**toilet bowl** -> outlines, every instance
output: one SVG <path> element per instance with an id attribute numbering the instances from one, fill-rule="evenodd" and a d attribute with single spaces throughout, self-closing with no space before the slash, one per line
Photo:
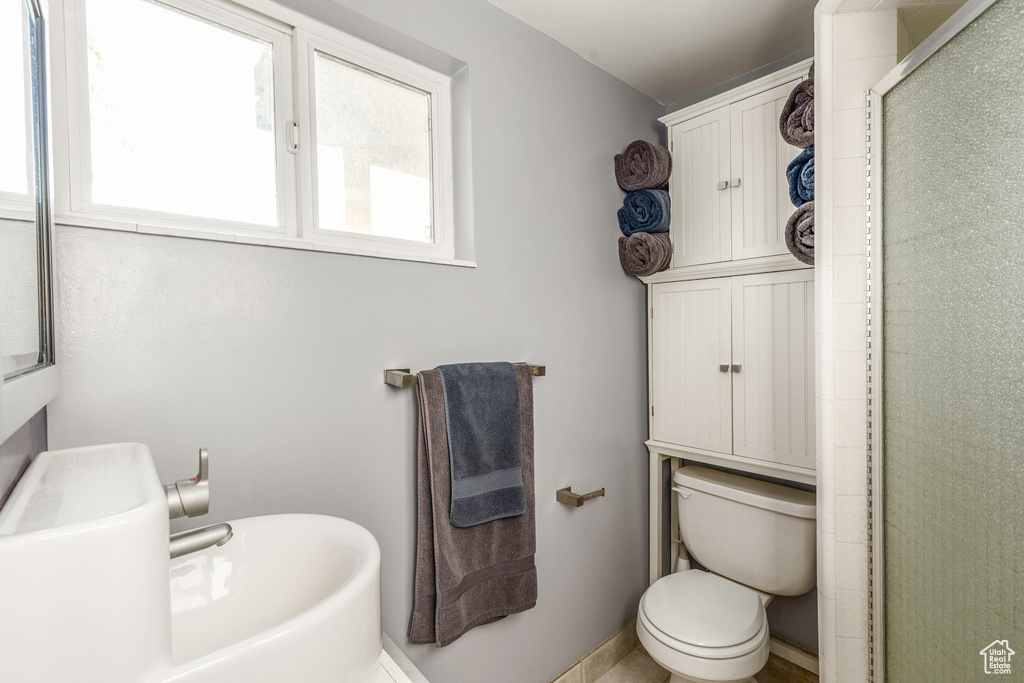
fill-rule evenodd
<path id="1" fill-rule="evenodd" d="M 746 683 L 762 668 L 767 660 L 769 647 L 769 633 L 763 599 L 757 592 L 711 573 L 693 569 L 663 578 L 650 587 L 641 600 L 637 620 L 637 634 L 652 658 L 672 673 L 671 683 L 693 682 Z"/>
<path id="2" fill-rule="evenodd" d="M 689 553 L 708 570 L 688 569 L 663 577 L 650 586 L 641 599 L 636 624 L 638 637 L 652 658 L 671 673 L 670 683 L 750 683 L 768 659 L 770 635 L 765 608 L 774 595 L 800 595 L 814 588 L 815 564 L 815 493 L 701 467 L 687 466 L 677 470 L 673 477 L 679 505 L 679 527 L 681 539 Z"/>

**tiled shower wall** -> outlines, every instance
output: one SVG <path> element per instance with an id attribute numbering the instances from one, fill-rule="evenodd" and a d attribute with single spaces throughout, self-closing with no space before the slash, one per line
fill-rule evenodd
<path id="1" fill-rule="evenodd" d="M 818 556 L 819 664 L 822 683 L 862 683 L 868 679 L 868 571 L 866 435 L 866 190 L 865 93 L 897 64 L 899 22 L 895 8 L 848 12 L 844 9 L 864 9 L 838 0 L 822 0 L 816 8 L 816 226 L 816 304 L 818 452 Z"/>

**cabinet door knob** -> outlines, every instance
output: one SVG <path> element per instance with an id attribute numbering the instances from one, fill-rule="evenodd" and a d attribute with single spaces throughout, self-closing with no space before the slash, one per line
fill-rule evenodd
<path id="1" fill-rule="evenodd" d="M 740 186 L 741 182 L 741 178 L 736 177 L 738 178 L 733 178 L 731 182 L 731 187 L 736 187 Z"/>
<path id="2" fill-rule="evenodd" d="M 733 373 L 737 373 L 741 372 L 742 365 L 735 364 L 731 366 L 731 368 Z"/>
<path id="3" fill-rule="evenodd" d="M 719 190 L 723 190 L 727 189 L 729 185 L 729 181 L 725 180 L 721 181 L 717 184 L 717 189 Z"/>
<path id="4" fill-rule="evenodd" d="M 728 373 L 730 369 L 730 365 L 728 364 L 722 364 L 718 367 L 720 368 L 720 372 L 724 373 Z"/>

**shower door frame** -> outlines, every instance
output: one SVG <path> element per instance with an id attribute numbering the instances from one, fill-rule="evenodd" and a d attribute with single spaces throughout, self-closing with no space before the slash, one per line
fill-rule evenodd
<path id="1" fill-rule="evenodd" d="M 883 460 L 882 418 L 883 414 L 882 385 L 883 316 L 882 299 L 883 286 L 882 251 L 884 212 L 882 197 L 883 128 L 882 123 L 883 97 L 999 0 L 968 0 L 963 6 L 866 93 L 866 137 L 867 153 L 866 176 L 867 198 L 866 206 L 867 356 L 867 459 L 868 529 L 869 663 L 868 674 L 870 683 L 885 683 L 885 614 Z"/>

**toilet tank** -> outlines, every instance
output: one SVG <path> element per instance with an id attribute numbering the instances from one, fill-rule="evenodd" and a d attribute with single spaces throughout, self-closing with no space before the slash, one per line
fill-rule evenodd
<path id="1" fill-rule="evenodd" d="M 689 553 L 703 566 L 716 574 L 772 595 L 801 595 L 814 587 L 816 578 L 815 493 L 699 466 L 684 466 L 674 473 L 674 488 L 679 506 L 680 537 Z"/>

